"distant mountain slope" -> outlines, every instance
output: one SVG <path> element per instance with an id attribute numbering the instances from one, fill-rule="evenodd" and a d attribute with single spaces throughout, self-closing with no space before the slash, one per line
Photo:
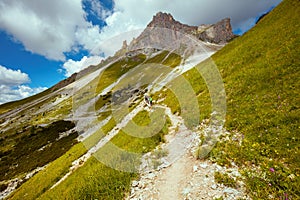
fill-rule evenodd
<path id="1" fill-rule="evenodd" d="M 188 34 L 192 35 L 201 40 L 207 42 L 224 45 L 232 39 L 236 37 L 232 32 L 231 24 L 230 23 L 230 19 L 224 19 L 214 24 L 195 26 L 190 26 L 179 22 L 175 20 L 171 14 L 159 12 L 153 18 L 149 23 L 146 28 L 144 32 L 137 38 L 133 40 L 128 47 L 126 41 L 122 48 L 117 52 L 115 56 L 119 56 L 124 54 L 125 52 L 139 49 L 145 47 L 149 43 L 154 42 L 152 41 L 149 42 L 148 32 L 151 31 L 151 28 L 157 28 L 168 29 L 169 39 L 168 41 L 163 41 L 163 37 L 158 33 L 157 33 L 156 37 L 152 37 L 159 43 L 167 42 L 166 46 L 168 46 L 170 41 L 176 41 L 177 38 L 173 38 L 172 34 L 177 35 L 173 32 L 180 32 L 184 34 Z M 90 66 L 77 73 L 72 74 L 71 76 L 61 81 L 42 93 L 20 100 L 6 103 L 0 106 L 0 115 L 13 109 L 19 106 L 37 99 L 60 89 L 72 83 L 77 79 L 95 71 L 114 59 L 114 57 L 109 57 L 106 61 L 102 61 L 99 65 Z M 160 45 L 160 47 L 164 47 L 164 45 Z M 221 47 L 216 47 L 216 49 L 220 48 Z M 153 36 L 155 34 L 151 33 Z M 143 40 L 146 38 L 146 41 Z"/>

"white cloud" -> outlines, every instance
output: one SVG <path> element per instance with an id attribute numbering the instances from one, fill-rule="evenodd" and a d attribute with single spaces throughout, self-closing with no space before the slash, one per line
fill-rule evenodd
<path id="1" fill-rule="evenodd" d="M 111 15 L 113 11 L 105 9 L 102 5 L 101 2 L 102 1 L 96 0 L 83 0 L 84 2 L 88 2 L 90 4 L 91 8 L 90 7 L 91 12 L 93 15 L 98 17 L 98 19 L 104 19 Z"/>
<path id="2" fill-rule="evenodd" d="M 270 0 L 266 1 L 256 0 L 249 1 L 231 0 L 213 0 L 209 1 L 203 0 L 188 0 L 190 1 L 174 0 L 171 3 L 167 0 L 152 1 L 148 0 L 114 0 L 114 12 L 105 19 L 107 26 L 102 29 L 100 36 L 98 39 L 99 43 L 94 49 L 99 49 L 107 55 L 111 55 L 120 48 L 123 40 L 130 41 L 131 37 L 136 37 L 146 26 L 152 19 L 153 15 L 160 11 L 171 13 L 177 21 L 191 25 L 195 25 L 215 23 L 223 18 L 230 17 L 233 29 L 247 31 L 253 24 L 253 19 L 258 15 L 263 13 L 271 7 L 278 4 L 281 0 Z"/>
<path id="3" fill-rule="evenodd" d="M 30 82 L 30 80 L 27 74 L 22 72 L 19 70 L 15 70 L 9 69 L 5 67 L 0 65 L 0 85 L 14 86 Z"/>
<path id="4" fill-rule="evenodd" d="M 75 34 L 76 39 L 80 45 L 81 44 L 84 48 L 85 49 L 89 49 L 87 50 L 91 51 L 95 48 L 96 44 L 98 44 L 101 40 L 99 33 L 100 33 L 100 30 L 98 26 L 94 26 L 90 23 L 88 23 L 88 28 L 86 29 L 78 29 Z"/>
<path id="5" fill-rule="evenodd" d="M 2 0 L 0 3 L 0 29 L 2 29 L 13 36 L 16 40 L 21 42 L 28 51 L 42 55 L 50 59 L 59 60 L 64 60 L 65 58 L 63 53 L 72 51 L 72 47 L 76 44 L 76 39 L 75 34 L 77 30 L 84 29 L 89 29 L 88 24 L 85 20 L 85 13 L 82 7 L 81 0 L 56 0 L 48 1 L 32 0 L 28 1 L 10 0 Z"/>
<path id="6" fill-rule="evenodd" d="M 31 88 L 28 86 L 24 85 L 20 85 L 15 87 L 10 87 L 5 85 L 1 85 L 0 83 L 0 104 L 2 104 L 8 102 L 22 99 L 33 95 L 41 92 L 47 89 L 46 87 Z"/>
<path id="7" fill-rule="evenodd" d="M 142 28 L 150 21 L 153 15 L 159 11 L 168 12 L 172 14 L 174 18 L 184 23 L 192 25 L 199 25 L 203 23 L 214 23 L 223 18 L 231 17 L 234 28 L 239 28 L 238 26 L 249 19 L 255 17 L 268 9 L 272 6 L 276 5 L 282 0 L 270 0 L 266 1 L 256 0 L 249 1 L 231 0 L 188 0 L 190 1 L 173 0 L 171 4 L 168 0 L 153 1 L 147 0 L 115 0 L 115 12 L 119 12 L 119 16 L 110 16 L 117 19 L 112 20 L 122 26 L 122 23 L 127 22 L 132 25 Z M 127 23 L 124 27 L 128 27 Z M 109 17 L 107 20 L 110 21 Z"/>
<path id="8" fill-rule="evenodd" d="M 0 65 L 0 104 L 2 104 L 11 101 L 22 99 L 40 92 L 48 88 L 45 87 L 31 88 L 28 86 L 23 84 L 30 82 L 30 80 L 29 76 L 25 73 L 24 73 L 19 70 L 13 70 Z"/>
<path id="9" fill-rule="evenodd" d="M 199 25 L 203 23 L 214 23 L 223 18 L 228 17 L 232 19 L 233 28 L 236 29 L 246 30 L 245 24 L 252 18 L 265 11 L 272 6 L 276 5 L 282 0 L 270 0 L 266 1 L 258 0 L 247 1 L 235 0 L 191 0 L 187 1 L 177 0 L 161 0 L 157 1 L 145 0 L 115 0 L 113 11 L 108 10 L 102 6 L 102 2 L 98 0 L 56 0 L 48 1 L 32 0 L 28 1 L 10 0 L 0 0 L 0 28 L 12 35 L 15 39 L 23 44 L 26 50 L 42 55 L 50 59 L 59 60 L 65 60 L 64 53 L 78 50 L 78 45 L 93 53 L 98 54 L 101 50 L 108 56 L 121 47 L 121 42 L 119 43 L 109 39 L 120 34 L 122 39 L 124 32 L 129 32 L 138 29 L 143 29 L 151 20 L 153 15 L 159 11 L 168 12 L 172 14 L 174 18 L 184 23 L 192 25 Z M 106 22 L 108 26 L 106 26 L 100 30 L 99 26 L 94 25 L 86 20 L 87 13 L 84 9 L 88 10 Z M 86 1 L 93 7 L 89 8 L 84 8 L 82 1 Z M 109 43 L 106 41 L 111 41 L 111 45 L 102 45 L 102 43 Z M 131 36 L 135 36 L 140 32 L 134 32 Z M 131 38 L 127 36 L 124 38 Z"/>
<path id="10" fill-rule="evenodd" d="M 27 51 L 39 54 L 51 59 L 64 61 L 66 52 L 78 51 L 78 48 L 82 47 L 90 52 L 91 57 L 84 57 L 79 61 L 69 60 L 64 63 L 63 67 L 66 72 L 66 76 L 79 71 L 90 65 L 97 64 L 101 61 L 100 53 L 104 52 L 106 57 L 112 54 L 121 47 L 123 40 L 130 41 L 133 36 L 137 36 L 151 20 L 153 15 L 160 11 L 171 13 L 175 19 L 184 23 L 192 25 L 199 25 L 203 23 L 214 23 L 223 18 L 228 17 L 232 19 L 233 28 L 245 31 L 253 24 L 253 20 L 257 15 L 261 14 L 271 7 L 276 5 L 282 0 L 254 0 L 250 1 L 232 0 L 191 0 L 187 1 L 177 0 L 159 0 L 155 1 L 149 0 L 114 0 L 114 7 L 113 11 L 107 10 L 101 5 L 101 1 L 93 0 L 87 0 L 92 6 L 90 12 L 106 22 L 107 26 L 100 30 L 99 26 L 94 25 L 88 22 L 86 18 L 87 14 L 83 7 L 82 0 L 54 0 L 50 1 L 32 0 L 28 1 L 12 0 L 0 0 L 0 29 L 5 31 L 12 36 L 17 41 L 22 43 Z M 0 65 L 0 103 L 15 100 L 30 96 L 47 88 L 34 88 L 24 85 L 30 81 L 29 76 L 19 70 L 12 70 Z"/>
<path id="11" fill-rule="evenodd" d="M 65 75 L 67 77 L 72 75 L 73 73 L 78 72 L 87 67 L 91 65 L 96 65 L 100 63 L 100 62 L 103 58 L 98 56 L 94 56 L 88 57 L 84 56 L 80 61 L 75 61 L 71 59 L 70 59 L 66 62 L 63 64 L 63 68 L 64 68 L 66 72 Z"/>

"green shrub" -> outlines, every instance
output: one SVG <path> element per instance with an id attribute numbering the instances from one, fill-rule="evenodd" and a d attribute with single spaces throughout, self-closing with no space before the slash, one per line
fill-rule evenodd
<path id="1" fill-rule="evenodd" d="M 222 184 L 228 187 L 236 188 L 237 186 L 237 185 L 236 181 L 227 174 L 225 173 L 223 174 L 219 172 L 215 172 L 214 174 L 214 178 L 217 183 Z"/>

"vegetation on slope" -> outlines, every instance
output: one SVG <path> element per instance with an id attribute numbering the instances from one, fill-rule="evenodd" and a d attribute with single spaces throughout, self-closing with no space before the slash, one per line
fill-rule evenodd
<path id="1" fill-rule="evenodd" d="M 227 100 L 227 113 L 226 128 L 233 132 L 240 132 L 242 136 L 242 145 L 238 141 L 220 142 L 210 155 L 221 164 L 230 165 L 232 160 L 240 166 L 246 179 L 248 191 L 254 199 L 273 199 L 287 196 L 294 199 L 300 198 L 300 140 L 299 129 L 300 119 L 299 99 L 300 77 L 299 70 L 300 56 L 300 29 L 299 25 L 300 17 L 300 1 L 285 0 L 268 15 L 261 20 L 254 28 L 241 37 L 229 44 L 213 56 L 214 60 L 221 72 L 225 85 Z"/>
<path id="2" fill-rule="evenodd" d="M 36 199 L 48 190 L 69 171 L 70 166 L 71 166 L 73 161 L 77 159 L 87 151 L 83 143 L 79 143 L 75 145 L 68 151 L 65 154 L 49 164 L 46 169 L 41 171 L 35 175 L 26 182 L 19 187 L 15 192 L 10 195 L 8 199 L 16 199 L 23 200 L 25 196 L 27 199 Z"/>
<path id="3" fill-rule="evenodd" d="M 177 66 L 181 63 L 181 58 L 178 54 L 169 52 L 170 51 L 164 51 L 149 59 L 147 59 L 145 63 L 152 63 L 159 64 L 159 63 L 163 65 L 168 66 L 172 68 L 176 67 Z"/>
<path id="4" fill-rule="evenodd" d="M 105 70 L 103 74 L 102 73 L 100 77 L 98 80 L 98 85 L 96 89 L 96 93 L 98 93 L 100 92 L 108 86 L 115 82 L 116 80 L 131 69 L 142 63 L 146 58 L 147 57 L 143 54 L 140 54 L 133 57 L 126 57 L 112 64 L 109 68 Z"/>
<path id="5" fill-rule="evenodd" d="M 232 132 L 231 141 L 219 142 L 210 154 L 211 158 L 220 164 L 230 166 L 233 162 L 240 166 L 241 171 L 246 179 L 246 186 L 250 195 L 255 199 L 271 199 L 287 197 L 296 199 L 300 197 L 299 140 L 299 96 L 297 90 L 300 86 L 298 65 L 300 52 L 299 37 L 300 5 L 299 1 L 286 0 L 259 22 L 257 26 L 241 37 L 233 41 L 212 57 L 220 70 L 224 81 L 227 97 L 227 106 L 226 129 Z M 19 188 L 17 192 L 13 194 L 12 198 L 19 199 L 26 193 L 33 199 L 39 197 L 43 199 L 55 199 L 62 196 L 66 199 L 123 199 L 130 187 L 130 182 L 137 174 L 122 172 L 109 168 L 93 158 L 89 159 L 86 164 L 75 172 L 57 187 L 52 190 L 46 190 L 55 182 L 53 178 L 57 181 L 63 175 L 61 171 L 56 176 L 48 170 L 54 166 L 63 171 L 67 171 L 71 162 L 68 151 L 66 154 L 50 164 L 49 168 L 39 173 Z M 144 139 L 128 136 L 122 131 L 111 141 L 122 149 L 135 152 L 148 152 L 163 140 L 163 135 L 167 132 L 168 121 L 162 132 L 154 137 Z M 209 93 L 201 76 L 196 69 L 192 69 L 183 75 L 188 80 L 197 96 L 201 114 L 200 119 L 208 118 L 211 111 L 209 99 Z M 102 76 L 99 82 L 97 91 L 98 93 L 126 72 L 127 61 L 122 60 L 113 65 Z M 166 99 L 162 102 L 171 108 L 173 113 L 182 113 L 176 97 L 169 88 L 154 95 L 153 100 Z M 148 112 L 140 112 L 134 120 L 137 123 L 144 126 L 149 123 Z M 226 175 L 215 174 L 216 180 L 228 185 L 236 184 Z M 115 125 L 115 121 L 111 120 L 103 128 L 107 134 Z M 165 56 L 160 55 L 145 61 L 160 63 Z M 103 97 L 98 103 L 99 110 L 107 101 Z M 45 181 L 40 188 L 30 188 L 35 184 L 40 187 L 41 183 L 36 182 L 41 178 Z M 75 153 L 73 160 L 81 153 Z M 240 133 L 242 138 L 236 138 Z M 64 166 L 59 168 L 58 163 Z M 144 62 L 142 58 L 139 63 Z M 82 153 L 84 148 L 80 148 Z"/>
<path id="6" fill-rule="evenodd" d="M 11 138 L 14 140 L 12 141 L 8 138 L 0 141 L 1 148 L 0 155 L 0 181 L 12 179 L 21 174 L 31 172 L 29 171 L 33 170 L 38 167 L 41 167 L 61 156 L 72 146 L 76 143 L 77 134 L 76 131 L 72 131 L 68 136 L 59 139 L 59 134 L 67 131 L 73 128 L 76 125 L 72 122 L 66 121 L 58 121 L 46 127 L 37 127 L 33 126 L 27 129 L 22 132 L 17 133 L 23 135 L 19 138 Z M 12 142 L 14 144 L 11 146 Z"/>
<path id="7" fill-rule="evenodd" d="M 104 199 L 109 198 L 122 198 L 128 190 L 130 185 L 130 180 L 138 175 L 131 173 L 125 173 L 114 170 L 104 165 L 94 158 L 91 158 L 83 167 L 83 169 L 77 170 L 62 184 L 52 190 L 49 190 L 51 186 L 67 173 L 72 162 L 94 145 L 117 124 L 113 118 L 106 123 L 106 124 L 85 140 L 84 145 L 81 143 L 76 145 L 62 156 L 53 162 L 44 170 L 40 172 L 24 184 L 15 192 L 9 197 L 12 199 L 21 199 L 25 195 L 30 199 L 56 197 L 58 193 L 56 191 L 62 191 L 58 188 L 63 188 L 63 194 L 66 193 L 66 197 L 75 198 L 77 199 L 82 197 L 91 195 L 95 197 L 103 196 Z M 126 73 L 130 69 L 123 69 L 123 73 L 119 73 L 114 76 L 111 76 L 115 71 L 125 67 L 131 68 L 144 61 L 145 57 L 142 55 L 138 55 L 138 57 L 118 62 L 110 66 L 102 75 L 100 80 L 95 80 L 77 93 L 75 98 L 78 98 L 91 87 L 97 86 L 103 89 L 118 79 L 121 75 Z M 163 135 L 167 133 L 167 127 L 170 123 L 167 121 L 166 125 L 162 131 L 162 132 L 150 138 L 133 140 L 121 131 L 113 140 L 115 144 L 122 148 L 137 152 L 144 151 L 148 152 L 157 146 L 163 139 Z M 133 120 L 137 123 L 145 123 L 148 113 L 141 112 L 136 115 Z M 100 98 L 96 105 L 97 109 L 101 109 L 108 101 L 111 97 L 109 92 L 108 97 L 104 96 Z M 95 176 L 96 182 L 85 182 L 87 177 L 89 181 L 91 176 L 85 176 L 81 174 L 85 169 L 87 174 L 90 173 L 94 174 L 95 170 L 96 170 L 99 176 Z M 82 185 L 74 185 L 75 188 L 71 189 L 68 181 L 74 178 L 79 182 L 83 181 Z M 99 115 L 99 120 L 102 121 L 112 113 L 107 111 L 104 117 Z M 100 86 L 100 81 L 105 79 L 105 84 Z M 56 112 L 67 109 L 68 108 L 59 108 Z M 48 117 L 49 113 L 45 113 L 44 117 Z M 87 184 L 93 185 L 93 187 L 88 186 Z M 66 181 L 68 185 L 64 185 Z"/>
<path id="8" fill-rule="evenodd" d="M 91 157 L 83 166 L 71 174 L 69 178 L 62 182 L 59 186 L 47 191 L 38 198 L 41 199 L 57 199 L 58 196 L 61 199 L 124 199 L 128 192 L 129 194 L 131 181 L 139 175 L 131 172 L 125 172 L 113 169 L 102 163 L 94 157 Z M 161 132 L 150 138 L 138 138 L 127 135 L 122 130 L 112 139 L 112 143 L 124 150 L 128 152 L 141 152 L 145 153 L 154 149 L 162 140 L 164 134 L 166 134 L 171 121 L 167 120 L 165 125 Z M 143 123 L 143 125 L 148 124 L 143 122 L 143 119 L 147 118 L 148 113 L 143 111 L 135 116 L 133 120 L 137 123 Z M 109 145 L 105 145 L 100 151 L 102 152 L 109 151 L 108 157 L 113 157 L 111 156 L 117 152 L 111 152 Z M 131 165 L 130 160 L 124 159 L 120 165 Z"/>

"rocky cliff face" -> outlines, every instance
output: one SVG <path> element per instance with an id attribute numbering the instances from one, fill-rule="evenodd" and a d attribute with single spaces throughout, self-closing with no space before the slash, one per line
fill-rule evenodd
<path id="1" fill-rule="evenodd" d="M 152 27 L 165 28 L 185 33 L 191 34 L 197 30 L 197 27 L 195 26 L 191 26 L 184 24 L 181 23 L 175 20 L 171 14 L 170 14 L 160 12 L 155 15 L 152 20 L 147 26 L 148 28 Z"/>
<path id="2" fill-rule="evenodd" d="M 226 18 L 222 20 L 213 25 L 203 25 L 199 26 L 197 32 L 198 32 L 197 35 L 199 39 L 205 41 L 218 44 L 223 44 L 228 42 L 236 36 L 233 34 L 231 25 L 230 20 L 229 18 Z"/>
<path id="3" fill-rule="evenodd" d="M 171 14 L 159 12 L 153 18 L 144 31 L 126 47 L 126 51 L 133 51 L 139 49 L 153 48 L 160 49 L 166 49 L 171 51 L 175 49 L 180 49 L 183 44 L 190 47 L 190 44 L 186 44 L 187 35 L 191 36 L 192 35 L 202 41 L 207 42 L 224 45 L 236 36 L 232 32 L 232 30 L 229 17 L 220 21 L 215 24 L 201 25 L 199 27 L 195 26 L 190 26 L 179 22 L 175 20 Z"/>
<path id="4" fill-rule="evenodd" d="M 164 28 L 183 33 L 187 34 L 191 34 L 195 36 L 199 39 L 203 41 L 209 42 L 211 43 L 222 44 L 226 43 L 235 37 L 235 36 L 232 31 L 231 23 L 230 22 L 230 18 L 227 18 L 223 19 L 215 24 L 203 24 L 197 27 L 198 26 L 191 26 L 184 24 L 181 23 L 175 20 L 171 14 L 159 12 L 155 16 L 154 15 L 152 20 L 147 26 L 147 28 Z"/>

